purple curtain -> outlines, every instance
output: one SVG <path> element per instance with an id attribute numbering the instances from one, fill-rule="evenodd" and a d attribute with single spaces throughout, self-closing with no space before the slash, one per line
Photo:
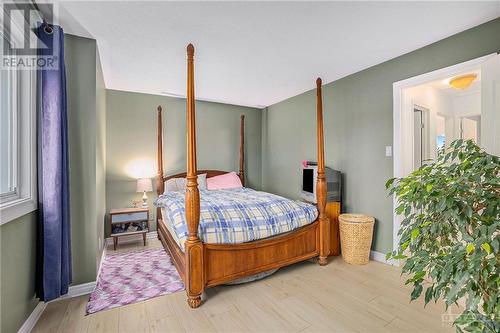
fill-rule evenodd
<path id="1" fill-rule="evenodd" d="M 38 143 L 38 218 L 37 275 L 37 296 L 44 301 L 49 301 L 67 293 L 72 279 L 71 264 L 69 180 L 68 149 L 68 131 L 65 66 L 64 61 L 64 34 L 62 28 L 43 23 L 35 30 L 39 40 L 38 57 L 52 57 L 55 62 L 55 66 L 51 68 L 39 68 L 37 85 L 38 97 L 38 117 L 37 121 Z"/>

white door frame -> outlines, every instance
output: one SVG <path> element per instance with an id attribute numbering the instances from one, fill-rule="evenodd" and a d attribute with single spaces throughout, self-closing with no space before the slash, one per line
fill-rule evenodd
<path id="1" fill-rule="evenodd" d="M 494 53 L 485 56 L 430 72 L 393 83 L 393 161 L 394 177 L 400 178 L 405 176 L 413 171 L 413 113 L 409 116 L 403 112 L 403 90 L 412 87 L 459 74 L 465 71 L 477 69 L 483 63 L 498 54 Z M 397 235 L 402 218 L 395 213 L 395 209 L 397 206 L 397 202 L 395 196 L 393 196 L 393 250 L 397 250 L 399 238 Z"/>
<path id="2" fill-rule="evenodd" d="M 421 139 L 421 165 L 425 164 L 430 157 L 430 144 L 429 140 L 430 134 L 430 107 L 425 106 L 421 103 L 416 103 L 412 101 L 412 108 L 414 113 L 417 110 L 421 112 L 422 117 L 421 120 L 424 126 L 424 130 Z M 413 160 L 412 166 L 415 166 L 414 154 L 412 154 Z M 413 131 L 412 136 L 413 141 L 416 135 Z M 414 145 L 412 147 L 414 150 Z M 414 127 L 411 128 L 414 130 Z"/>

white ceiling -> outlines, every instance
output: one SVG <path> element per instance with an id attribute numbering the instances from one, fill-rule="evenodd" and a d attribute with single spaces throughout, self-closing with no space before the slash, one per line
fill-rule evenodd
<path id="1" fill-rule="evenodd" d="M 106 86 L 109 89 L 184 96 L 186 89 L 186 74 L 185 47 L 191 41 L 196 47 L 195 59 L 196 97 L 200 99 L 257 107 L 268 106 L 313 88 L 318 75 L 327 83 L 411 51 L 500 16 L 500 1 L 474 2 L 238 2 L 140 2 L 120 1 L 106 2 L 62 1 L 59 7 L 59 22 L 68 33 L 95 38 L 99 48 Z"/>

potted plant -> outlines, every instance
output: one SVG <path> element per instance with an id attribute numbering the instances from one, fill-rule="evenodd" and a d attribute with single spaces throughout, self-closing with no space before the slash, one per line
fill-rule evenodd
<path id="1" fill-rule="evenodd" d="M 435 162 L 424 166 L 404 178 L 388 180 L 386 186 L 397 199 L 396 213 L 403 216 L 399 233 L 398 250 L 387 254 L 387 259 L 404 260 L 402 272 L 410 275 L 407 284 L 413 284 L 411 301 L 424 294 L 426 304 L 432 300 L 444 299 L 446 307 L 455 303 L 461 303 L 464 307 L 463 311 L 454 322 L 457 332 L 500 332 L 500 279 L 499 275 L 500 267 L 500 158 L 489 154 L 470 141 L 456 140 L 446 149 L 440 151 Z"/>

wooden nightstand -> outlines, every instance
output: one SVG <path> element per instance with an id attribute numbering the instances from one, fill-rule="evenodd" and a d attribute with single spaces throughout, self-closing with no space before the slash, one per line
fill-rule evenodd
<path id="1" fill-rule="evenodd" d="M 326 206 L 326 214 L 330 220 L 330 227 L 331 231 L 330 238 L 330 256 L 338 256 L 340 253 L 340 242 L 339 223 L 338 218 L 340 214 L 341 208 L 341 202 L 328 202 Z"/>
<path id="2" fill-rule="evenodd" d="M 135 235 L 142 234 L 144 246 L 146 245 L 146 235 L 149 230 L 149 208 L 124 208 L 122 209 L 114 209 L 110 211 L 109 216 L 111 235 L 110 235 L 113 239 L 114 249 L 116 250 L 118 243 L 118 238 L 122 236 Z M 130 228 L 134 229 L 137 226 L 137 230 L 130 231 Z M 124 230 L 119 232 L 118 230 Z"/>
<path id="3" fill-rule="evenodd" d="M 331 229 L 330 238 L 330 252 L 329 256 L 336 256 L 340 255 L 341 250 L 340 237 L 339 223 L 338 218 L 340 214 L 341 210 L 341 202 L 335 201 L 331 202 L 327 202 L 325 212 L 330 221 L 330 231 Z M 304 202 L 311 203 L 305 200 L 301 200 Z"/>

